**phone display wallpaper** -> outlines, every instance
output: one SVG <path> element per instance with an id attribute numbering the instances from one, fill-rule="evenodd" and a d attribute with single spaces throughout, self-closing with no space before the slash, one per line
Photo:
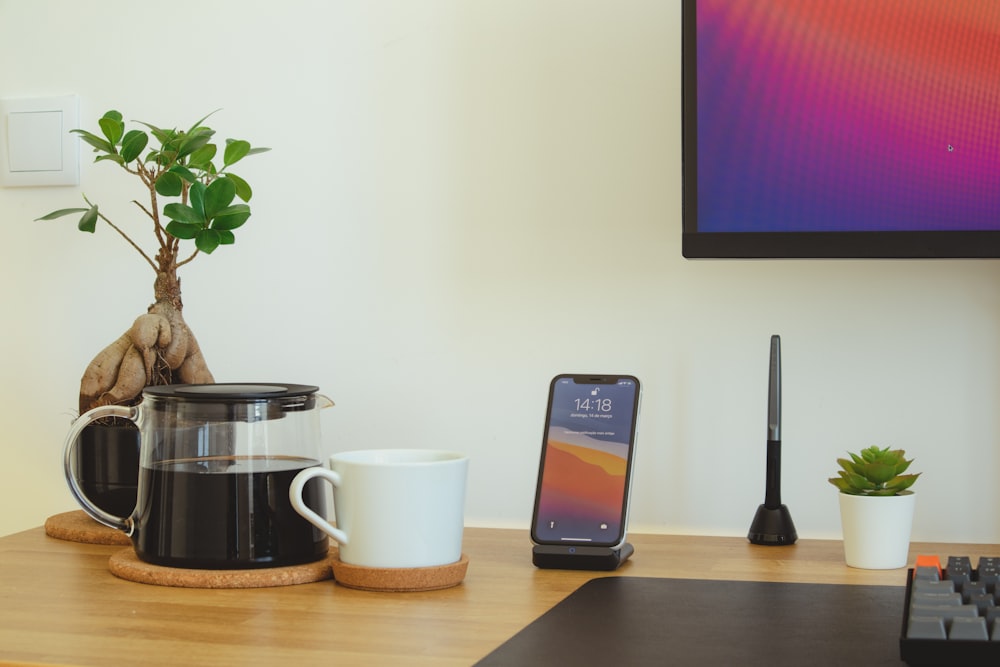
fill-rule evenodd
<path id="1" fill-rule="evenodd" d="M 577 384 L 571 379 L 562 378 L 556 381 L 554 388 L 534 531 L 535 537 L 539 542 L 616 545 L 622 537 L 627 476 L 637 393 L 636 383 L 630 379 L 619 380 L 618 384 Z"/>

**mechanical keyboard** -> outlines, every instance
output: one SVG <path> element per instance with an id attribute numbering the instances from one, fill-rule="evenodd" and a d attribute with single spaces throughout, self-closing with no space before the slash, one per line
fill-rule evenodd
<path id="1" fill-rule="evenodd" d="M 1000 557 L 980 557 L 974 569 L 968 556 L 949 556 L 943 569 L 937 556 L 919 556 L 908 574 L 900 646 L 900 658 L 912 666 L 937 665 L 1000 665 Z"/>

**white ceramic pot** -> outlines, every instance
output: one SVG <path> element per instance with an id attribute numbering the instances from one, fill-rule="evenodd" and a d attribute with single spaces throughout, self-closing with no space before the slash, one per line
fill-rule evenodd
<path id="1" fill-rule="evenodd" d="M 870 496 L 859 496 L 840 493 L 839 497 L 845 559 L 848 566 L 867 569 L 895 569 L 907 566 L 910 537 L 916 497 L 914 493 L 907 491 L 903 495 L 882 497 Z"/>

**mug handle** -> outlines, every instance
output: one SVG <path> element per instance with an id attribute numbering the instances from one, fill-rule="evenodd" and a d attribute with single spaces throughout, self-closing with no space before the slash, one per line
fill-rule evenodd
<path id="1" fill-rule="evenodd" d="M 122 417 L 135 422 L 139 408 L 113 405 L 94 408 L 79 416 L 72 424 L 64 445 L 64 473 L 71 492 L 74 497 L 86 513 L 101 524 L 122 531 L 131 536 L 133 529 L 132 519 L 113 515 L 98 507 L 86 497 L 77 478 L 77 472 L 74 468 L 75 451 L 79 441 L 79 437 L 84 428 L 96 420 L 105 417 Z"/>
<path id="2" fill-rule="evenodd" d="M 333 526 L 304 503 L 302 496 L 305 484 L 310 480 L 316 477 L 322 477 L 334 486 L 339 487 L 342 483 L 341 477 L 338 473 L 320 466 L 314 466 L 300 471 L 291 482 L 289 489 L 289 496 L 292 506 L 301 516 L 342 545 L 348 543 L 348 535 L 343 531 Z"/>

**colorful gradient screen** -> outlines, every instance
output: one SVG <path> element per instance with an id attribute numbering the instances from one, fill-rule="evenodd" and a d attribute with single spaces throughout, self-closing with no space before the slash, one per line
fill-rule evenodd
<path id="1" fill-rule="evenodd" d="M 1000 3 L 995 0 L 690 0 L 684 12 L 696 11 L 696 207 L 698 232 L 915 232 L 1000 230 Z"/>
<path id="2" fill-rule="evenodd" d="M 561 376 L 554 379 L 550 389 L 550 404 L 531 536 L 537 543 L 615 546 L 624 539 L 628 488 L 628 473 L 633 449 L 639 381 L 631 377 L 621 377 L 612 383 L 582 383 L 569 376 Z"/>

